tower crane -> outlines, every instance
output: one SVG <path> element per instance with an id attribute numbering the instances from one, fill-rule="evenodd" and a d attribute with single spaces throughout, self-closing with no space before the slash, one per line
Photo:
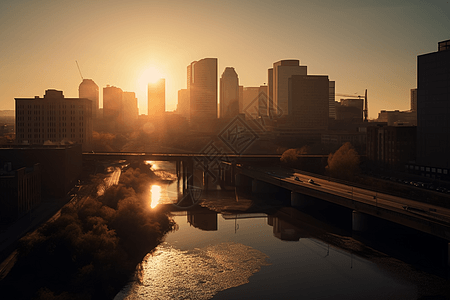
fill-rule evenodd
<path id="1" fill-rule="evenodd" d="M 77 66 L 80 74 L 80 76 L 83 82 L 84 78 L 83 77 L 80 69 L 77 60 L 76 62 Z"/>
<path id="2" fill-rule="evenodd" d="M 368 118 L 368 107 L 367 92 L 367 88 L 365 91 L 365 95 L 356 95 L 356 93 L 353 95 L 336 93 L 335 96 L 348 97 L 356 98 L 356 97 L 360 99 L 363 98 L 364 100 L 364 107 L 363 112 L 364 118 L 364 122 L 367 122 Z"/>

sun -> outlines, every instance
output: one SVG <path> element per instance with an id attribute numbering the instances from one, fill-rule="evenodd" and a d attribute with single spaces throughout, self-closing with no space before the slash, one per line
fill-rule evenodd
<path id="1" fill-rule="evenodd" d="M 140 77 L 139 82 L 146 85 L 150 83 L 155 83 L 160 79 L 163 77 L 160 71 L 155 67 L 149 67 L 142 72 Z"/>

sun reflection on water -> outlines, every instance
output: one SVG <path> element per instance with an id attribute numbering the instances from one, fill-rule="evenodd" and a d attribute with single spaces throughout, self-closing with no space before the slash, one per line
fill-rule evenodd
<path id="1" fill-rule="evenodd" d="M 157 185 L 152 185 L 150 190 L 151 194 L 151 205 L 150 203 L 151 208 L 155 208 L 158 204 L 160 200 L 161 196 L 161 186 Z"/>

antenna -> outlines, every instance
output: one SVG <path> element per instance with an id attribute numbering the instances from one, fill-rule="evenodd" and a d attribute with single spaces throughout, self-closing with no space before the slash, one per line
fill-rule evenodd
<path id="1" fill-rule="evenodd" d="M 366 88 L 365 93 L 364 100 L 365 98 L 364 108 L 363 113 L 364 111 L 364 122 L 367 122 L 368 120 L 368 105 L 367 94 L 367 90 Z"/>
<path id="2" fill-rule="evenodd" d="M 80 69 L 77 60 L 76 62 L 80 75 L 81 79 L 84 80 L 84 78 L 83 77 Z"/>

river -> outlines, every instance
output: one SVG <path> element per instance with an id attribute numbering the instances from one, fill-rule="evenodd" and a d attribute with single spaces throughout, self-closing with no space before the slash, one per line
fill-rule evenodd
<path id="1" fill-rule="evenodd" d="M 260 211 L 234 213 L 222 212 L 220 208 L 236 205 L 236 198 L 234 191 L 210 193 L 203 195 L 205 206 L 188 212 L 174 212 L 173 217 L 178 225 L 178 230 L 168 234 L 164 242 L 151 254 L 147 255 L 141 265 L 142 277 L 127 286 L 116 296 L 116 300 L 127 299 L 448 299 L 450 284 L 446 277 L 423 271 L 416 266 L 385 254 L 350 236 L 341 233 L 341 231 L 291 207 L 283 207 L 272 210 L 266 206 Z M 177 201 L 177 183 L 154 187 L 153 204 Z M 163 176 L 171 176 L 175 173 L 174 166 L 167 162 L 152 162 L 152 170 Z M 241 200 L 240 206 L 252 201 Z"/>

